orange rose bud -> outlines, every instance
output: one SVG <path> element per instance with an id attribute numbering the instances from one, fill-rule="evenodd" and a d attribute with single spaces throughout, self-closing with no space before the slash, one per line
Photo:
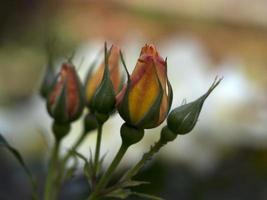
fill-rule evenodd
<path id="1" fill-rule="evenodd" d="M 104 78 L 105 65 L 105 61 L 103 61 L 96 71 L 96 72 L 92 73 L 93 68 L 92 67 L 88 73 L 86 82 L 85 87 L 85 91 L 86 103 L 89 108 L 93 110 L 94 110 L 93 106 L 92 106 L 94 99 L 95 96 L 99 88 L 105 77 Z M 116 94 L 118 93 L 121 87 L 122 79 L 122 75 L 120 72 L 119 66 L 120 50 L 117 46 L 112 45 L 108 53 L 109 54 L 104 56 L 109 58 L 108 59 L 108 65 L 109 77 L 108 77 L 111 81 L 114 92 Z"/>
<path id="2" fill-rule="evenodd" d="M 156 127 L 164 121 L 168 113 L 171 106 L 172 100 L 172 89 L 167 77 L 167 63 L 158 53 L 154 45 L 146 45 L 142 48 L 141 53 L 134 70 L 131 76 L 128 75 L 128 83 L 123 88 L 121 92 L 117 95 L 116 104 L 121 117 L 125 120 L 127 124 L 135 127 L 147 129 Z"/>
<path id="3" fill-rule="evenodd" d="M 63 124 L 72 122 L 79 118 L 82 113 L 84 106 L 84 96 L 82 90 L 82 85 L 78 75 L 74 67 L 71 63 L 63 63 L 60 71 L 58 75 L 50 93 L 47 99 L 47 106 L 49 114 L 53 117 L 56 123 Z"/>

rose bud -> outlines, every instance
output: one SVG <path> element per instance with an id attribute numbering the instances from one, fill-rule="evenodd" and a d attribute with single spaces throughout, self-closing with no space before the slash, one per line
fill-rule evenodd
<path id="1" fill-rule="evenodd" d="M 177 135 L 178 134 L 182 135 L 185 134 L 189 133 L 195 126 L 198 120 L 199 116 L 200 113 L 204 103 L 207 98 L 211 93 L 218 85 L 222 79 L 217 80 L 216 78 L 214 82 L 212 85 L 206 93 L 196 100 L 190 103 L 185 104 L 174 109 L 169 115 L 167 119 L 167 125 L 170 130 Z"/>
<path id="2" fill-rule="evenodd" d="M 106 43 L 105 46 L 105 59 L 93 74 L 93 66 L 88 73 L 85 86 L 86 101 L 86 105 L 90 108 L 91 112 L 98 112 L 102 113 L 107 114 L 113 111 L 115 107 L 115 96 L 119 91 L 121 87 L 122 79 L 122 74 L 120 73 L 119 64 L 120 49 L 116 46 L 113 45 L 107 53 Z"/>
<path id="3" fill-rule="evenodd" d="M 63 124 L 69 123 L 76 120 L 81 116 L 84 106 L 84 97 L 81 82 L 74 67 L 71 63 L 63 63 L 63 64 L 54 84 L 50 93 L 47 99 L 47 106 L 49 114 L 53 117 L 56 123 Z"/>
<path id="4" fill-rule="evenodd" d="M 167 61 L 162 58 L 158 53 L 154 45 L 146 45 L 142 48 L 141 53 L 131 77 L 127 71 L 128 77 L 128 81 L 116 98 L 116 105 L 121 116 L 125 120 L 128 125 L 139 128 L 147 129 L 156 127 L 164 121 L 168 113 L 171 106 L 172 100 L 172 89 L 167 77 Z M 122 56 L 122 60 L 124 64 L 124 61 Z"/>

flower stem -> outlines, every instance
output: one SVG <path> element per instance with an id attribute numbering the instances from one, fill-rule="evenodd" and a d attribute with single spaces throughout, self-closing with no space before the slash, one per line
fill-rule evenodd
<path id="1" fill-rule="evenodd" d="M 59 146 L 59 142 L 57 141 L 56 141 L 52 151 L 51 157 L 49 163 L 48 173 L 46 179 L 45 185 L 44 200 L 56 200 L 57 198 L 58 191 L 54 190 L 59 187 L 55 187 L 57 183 L 57 170 L 56 172 L 57 167 Z"/>
<path id="2" fill-rule="evenodd" d="M 162 143 L 162 142 L 163 141 L 159 140 L 152 146 L 151 146 L 150 150 L 146 153 L 145 153 L 140 161 L 131 169 L 125 174 L 120 182 L 127 181 L 129 180 L 139 172 L 141 168 L 145 165 L 148 160 L 152 160 L 151 159 L 166 143 Z"/>
<path id="3" fill-rule="evenodd" d="M 113 160 L 111 164 L 107 170 L 101 178 L 95 189 L 95 190 L 92 194 L 88 199 L 89 200 L 94 200 L 98 199 L 99 192 L 105 187 L 111 178 L 112 174 L 115 170 L 119 164 L 121 160 L 125 154 L 129 146 L 126 145 L 122 143 L 122 144 L 118 152 Z"/>
<path id="4" fill-rule="evenodd" d="M 97 139 L 95 152 L 94 163 L 94 170 L 95 174 L 97 174 L 99 163 L 99 158 L 101 145 L 102 135 L 102 130 L 103 124 L 100 124 L 98 128 L 97 135 Z"/>
<path id="5" fill-rule="evenodd" d="M 103 197 L 104 196 L 122 187 L 124 183 L 131 180 L 133 176 L 135 176 L 141 169 L 146 163 L 147 161 L 151 160 L 154 155 L 164 146 L 169 142 L 163 142 L 160 138 L 150 149 L 147 153 L 145 153 L 139 162 L 125 174 L 117 184 L 106 189 L 102 192 Z"/>

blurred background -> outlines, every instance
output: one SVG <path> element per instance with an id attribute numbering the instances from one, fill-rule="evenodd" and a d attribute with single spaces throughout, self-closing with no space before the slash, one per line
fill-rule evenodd
<path id="1" fill-rule="evenodd" d="M 47 155 L 54 141 L 50 130 L 51 120 L 46 111 L 45 102 L 39 95 L 39 90 L 48 60 L 45 44 L 49 39 L 53 45 L 53 53 L 57 66 L 75 51 L 74 62 L 79 68 L 79 74 L 84 78 L 92 62 L 102 48 L 105 40 L 109 45 L 115 44 L 121 47 L 125 55 L 126 63 L 130 71 L 134 68 L 141 47 L 146 43 L 154 43 L 163 57 L 168 57 L 168 73 L 174 92 L 173 107 L 180 105 L 183 100 L 192 101 L 204 93 L 212 83 L 216 75 L 225 79 L 206 102 L 197 125 L 191 134 L 179 137 L 160 152 L 153 161 L 144 168 L 137 179 L 151 181 L 150 185 L 137 187 L 136 190 L 160 196 L 168 200 L 251 200 L 267 200 L 267 75 L 267 1 L 263 0 L 149 0 L 143 1 L 93 0 L 5 0 L 0 2 L 0 131 L 10 143 L 18 149 L 40 182 L 40 194 L 45 175 Z M 26 176 L 16 161 L 6 150 L 0 149 L 0 200 L 29 199 L 31 189 Z M 120 145 L 119 127 L 123 123 L 119 115 L 114 115 L 105 126 L 101 154 L 106 154 L 105 167 L 109 164 Z M 140 143 L 129 150 L 118 171 L 118 176 L 141 157 L 158 138 L 160 128 L 147 131 L 145 137 Z M 84 199 L 88 192 L 88 184 L 78 169 L 75 176 L 62 186 L 61 199 L 72 200 Z M 61 151 L 65 152 L 80 134 L 83 125 L 78 121 L 74 125 L 71 133 L 64 139 Z M 89 157 L 90 149 L 94 150 L 96 135 L 91 133 L 78 151 Z"/>

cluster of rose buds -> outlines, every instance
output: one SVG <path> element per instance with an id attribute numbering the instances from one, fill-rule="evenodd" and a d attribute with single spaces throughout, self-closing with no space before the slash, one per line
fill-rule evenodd
<path id="1" fill-rule="evenodd" d="M 167 59 L 163 59 L 159 54 L 154 45 L 150 45 L 146 44 L 142 49 L 132 74 L 130 75 L 127 69 L 122 53 L 118 47 L 113 45 L 108 49 L 105 43 L 104 59 L 97 69 L 91 67 L 87 75 L 86 81 L 83 85 L 71 61 L 62 64 L 59 73 L 55 76 L 53 71 L 49 70 L 44 82 L 41 92 L 46 98 L 48 112 L 54 120 L 53 127 L 53 132 L 56 139 L 55 150 L 57 156 L 58 147 L 62 138 L 70 131 L 71 123 L 81 117 L 85 110 L 83 134 L 74 146 L 72 151 L 75 152 L 76 149 L 83 140 L 87 133 L 94 129 L 98 130 L 94 160 L 86 165 L 91 171 L 86 173 L 92 189 L 92 193 L 87 200 L 99 200 L 102 194 L 109 194 L 105 191 L 114 191 L 113 197 L 117 195 L 115 191 L 129 192 L 129 188 L 133 183 L 132 178 L 150 158 L 169 142 L 174 140 L 179 134 L 183 135 L 188 133 L 193 129 L 197 122 L 204 103 L 207 98 L 214 89 L 221 81 L 216 79 L 208 91 L 195 101 L 181 105 L 170 112 L 173 98 L 173 91 L 167 75 Z M 138 142 L 144 137 L 145 130 L 157 127 L 166 120 L 168 124 L 162 128 L 160 138 L 133 168 L 126 173 L 117 185 L 113 186 L 112 190 L 103 191 L 107 186 L 113 173 L 117 167 L 129 147 Z M 116 110 L 124 120 L 120 130 L 122 143 L 117 154 L 105 173 L 99 179 L 98 174 L 99 166 L 101 162 L 99 158 L 102 130 L 102 126 Z M 49 177 L 53 175 L 53 165 L 51 165 L 49 174 L 46 183 L 46 195 L 45 200 L 50 200 L 53 188 L 51 184 L 55 186 L 61 181 L 52 182 L 54 180 Z M 127 74 L 127 80 L 124 84 L 124 77 L 120 69 L 121 62 Z M 63 168 L 71 154 L 70 151 L 65 157 L 62 164 Z M 62 177 L 64 170 L 58 169 L 58 177 Z"/>
<path id="2" fill-rule="evenodd" d="M 95 116 L 101 121 L 105 121 L 112 112 L 117 109 L 121 117 L 125 120 L 125 124 L 130 127 L 138 129 L 147 129 L 159 126 L 167 117 L 171 107 L 172 101 L 172 88 L 167 76 L 167 60 L 162 58 L 157 51 L 154 45 L 146 45 L 141 50 L 140 56 L 131 75 L 127 72 L 128 78 L 127 82 L 123 85 L 123 76 L 120 70 L 120 58 L 123 59 L 119 48 L 113 45 L 106 53 L 105 59 L 95 71 L 90 68 L 84 87 L 82 84 L 72 63 L 63 63 L 50 92 L 47 98 L 48 113 L 52 116 L 57 124 L 69 124 L 80 117 L 85 105 L 90 111 L 87 122 L 92 124 L 93 128 L 97 126 L 93 119 Z M 208 93 L 198 100 L 174 109 L 169 116 L 167 126 L 174 134 L 185 134 L 192 130 L 196 123 L 203 104 L 209 93 L 216 87 L 218 82 L 211 88 Z"/>

